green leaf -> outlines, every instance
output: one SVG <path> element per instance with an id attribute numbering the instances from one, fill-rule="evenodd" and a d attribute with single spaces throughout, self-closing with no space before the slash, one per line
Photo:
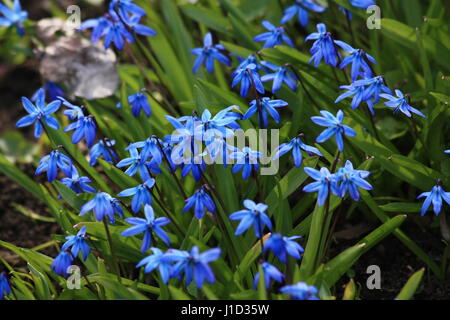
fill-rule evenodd
<path id="1" fill-rule="evenodd" d="M 412 275 L 409 279 L 396 298 L 398 300 L 410 300 L 416 292 L 421 282 L 425 269 L 421 269 Z"/>

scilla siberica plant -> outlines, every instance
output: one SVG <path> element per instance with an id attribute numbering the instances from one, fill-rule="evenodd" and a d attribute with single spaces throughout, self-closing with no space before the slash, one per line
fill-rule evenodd
<path id="1" fill-rule="evenodd" d="M 74 264 L 81 269 L 83 290 L 79 293 L 83 298 L 144 299 L 252 299 L 261 298 L 311 300 L 340 298 L 333 289 L 357 260 L 393 232 L 438 278 L 445 279 L 446 270 L 415 243 L 413 237 L 400 230 L 406 211 L 425 214 L 432 205 L 446 240 L 445 203 L 450 204 L 450 194 L 444 190 L 449 181 L 443 145 L 446 135 L 432 131 L 434 126 L 444 132 L 447 109 L 435 100 L 449 100 L 434 85 L 435 75 L 450 71 L 450 64 L 426 47 L 417 61 L 397 43 L 399 38 L 410 46 L 411 35 L 386 23 L 383 53 L 371 35 L 354 34 L 361 21 L 355 13 L 372 5 L 373 1 L 349 1 L 345 7 L 347 20 L 322 13 L 339 9 L 333 1 L 294 0 L 282 1 L 247 1 L 249 6 L 235 6 L 233 1 L 214 4 L 181 5 L 165 1 L 161 3 L 129 0 L 111 0 L 104 15 L 83 22 L 77 35 L 89 38 L 117 55 L 120 88 L 110 97 L 90 101 L 70 94 L 66 82 L 38 90 L 33 99 L 21 98 L 26 114 L 15 124 L 19 129 L 34 125 L 34 135 L 47 150 L 37 164 L 36 175 L 46 174 L 41 185 L 21 172 L 0 154 L 0 169 L 45 203 L 64 235 L 54 237 L 59 249 L 53 258 L 1 242 L 7 249 L 17 252 L 47 281 L 54 297 L 74 298 L 64 284 Z M 341 222 L 349 217 L 365 219 L 371 214 L 373 230 L 344 251 L 330 250 Z M 0 300 L 27 297 L 30 278 L 11 270 L 10 274 L 0 273 Z M 0 26 L 14 28 L 26 38 L 26 14 L 16 0 L 12 7 L 0 6 Z M 277 6 L 282 21 L 273 21 L 268 13 L 261 21 L 249 8 L 251 3 L 263 13 Z M 425 75 L 409 73 L 431 55 L 436 63 L 424 64 Z M 400 65 L 385 58 L 396 56 L 399 50 L 408 61 Z M 272 175 L 264 175 L 264 169 L 277 162 L 279 170 Z M 398 297 L 414 291 L 409 283 Z M 247 135 L 242 144 L 236 143 L 242 131 Z M 247 143 L 257 135 L 258 144 Z M 429 31 L 420 29 L 421 38 Z M 421 278 L 423 269 L 413 279 Z"/>

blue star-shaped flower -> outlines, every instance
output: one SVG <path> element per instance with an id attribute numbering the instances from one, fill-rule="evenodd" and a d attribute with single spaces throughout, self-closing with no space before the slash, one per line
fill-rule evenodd
<path id="1" fill-rule="evenodd" d="M 35 104 L 33 104 L 27 97 L 22 97 L 22 104 L 25 109 L 29 114 L 19 120 L 16 124 L 17 127 L 23 127 L 28 126 L 34 123 L 35 126 L 34 135 L 37 139 L 41 136 L 44 128 L 43 127 L 42 122 L 46 124 L 51 128 L 55 129 L 55 130 L 59 129 L 59 124 L 57 120 L 50 115 L 57 111 L 61 105 L 61 101 L 56 100 L 46 105 L 45 100 L 45 91 L 41 88 L 38 92 Z"/>
<path id="2" fill-rule="evenodd" d="M 301 255 L 305 250 L 296 242 L 294 240 L 301 238 L 300 236 L 286 237 L 278 233 L 276 233 L 271 235 L 269 239 L 264 243 L 264 251 L 268 250 L 268 249 L 272 250 L 273 254 L 282 262 L 286 264 L 287 262 L 287 254 L 298 260 L 301 259 Z"/>
<path id="3" fill-rule="evenodd" d="M 399 112 L 399 111 L 406 115 L 408 117 L 412 117 L 412 113 L 416 114 L 422 117 L 426 118 L 426 116 L 421 112 L 415 108 L 411 106 L 408 100 L 408 96 L 406 96 L 399 90 L 395 90 L 396 96 L 398 97 L 395 97 L 389 94 L 380 94 L 380 96 L 388 100 L 388 101 L 385 102 L 385 105 L 391 108 L 394 108 L 394 114 Z"/>
<path id="4" fill-rule="evenodd" d="M 192 196 L 185 200 L 186 203 L 182 211 L 184 213 L 193 207 L 194 207 L 194 213 L 196 218 L 201 219 L 204 215 L 206 209 L 213 214 L 215 213 L 215 204 L 211 196 L 207 194 L 204 187 L 199 188 Z"/>
<path id="5" fill-rule="evenodd" d="M 250 87 L 254 86 L 257 92 L 264 94 L 265 90 L 263 85 L 261 81 L 261 78 L 258 72 L 258 68 L 256 64 L 249 64 L 244 68 L 238 68 L 234 71 L 232 75 L 233 79 L 232 85 L 233 89 L 239 82 L 240 84 L 240 94 L 242 97 L 246 97 L 249 91 Z"/>
<path id="6" fill-rule="evenodd" d="M 335 176 L 340 183 L 339 189 L 340 191 L 340 197 L 344 198 L 347 192 L 348 192 L 353 200 L 357 201 L 361 198 L 358 190 L 359 187 L 365 190 L 372 190 L 372 186 L 368 182 L 363 179 L 367 178 L 370 174 L 370 171 L 359 170 L 355 170 L 352 163 L 348 159 L 344 167 L 339 169 Z"/>
<path id="7" fill-rule="evenodd" d="M 136 267 L 139 268 L 145 265 L 144 270 L 145 273 L 149 273 L 156 269 L 160 272 L 161 278 L 164 283 L 168 282 L 171 276 L 172 264 L 172 260 L 164 253 L 160 249 L 152 247 L 151 250 L 153 254 L 146 257 L 139 262 Z"/>
<path id="8" fill-rule="evenodd" d="M 264 97 L 260 99 L 254 100 L 250 103 L 250 107 L 244 115 L 242 120 L 246 120 L 253 116 L 256 113 L 258 113 L 258 121 L 262 120 L 262 123 L 259 123 L 262 128 L 266 128 L 268 125 L 268 114 L 277 122 L 275 123 L 280 123 L 280 117 L 276 109 L 277 108 L 284 107 L 288 105 L 288 103 L 282 100 L 272 100 L 268 97 Z"/>
<path id="9" fill-rule="evenodd" d="M 21 5 L 19 0 L 14 0 L 13 8 L 9 8 L 3 4 L 0 3 L 0 12 L 3 16 L 0 19 L 0 26 L 7 27 L 15 26 L 17 33 L 22 36 L 26 33 L 23 24 L 23 23 L 28 17 L 28 13 L 22 10 Z"/>
<path id="10" fill-rule="evenodd" d="M 333 66 L 337 65 L 339 55 L 334 44 L 334 42 L 331 36 L 331 33 L 326 31 L 326 25 L 320 22 L 317 26 L 318 32 L 310 34 L 304 41 L 316 40 L 315 41 L 310 51 L 312 56 L 309 63 L 314 62 L 315 67 L 318 67 L 322 59 L 323 59 L 325 63 Z"/>
<path id="11" fill-rule="evenodd" d="M 68 251 L 61 251 L 53 261 L 50 267 L 57 274 L 66 277 L 68 276 L 68 269 L 72 264 L 74 258 L 70 252 Z"/>
<path id="12" fill-rule="evenodd" d="M 268 208 L 267 204 L 261 203 L 257 204 L 251 200 L 244 200 L 243 204 L 246 208 L 246 209 L 238 211 L 230 215 L 230 220 L 241 220 L 236 230 L 235 235 L 239 235 L 243 233 L 248 229 L 253 226 L 254 228 L 255 236 L 260 239 L 265 226 L 270 230 L 272 230 L 272 224 L 270 219 L 265 212 Z"/>
<path id="13" fill-rule="evenodd" d="M 151 106 L 148 99 L 148 96 L 142 92 L 139 92 L 135 94 L 128 97 L 128 101 L 129 103 L 132 107 L 132 112 L 135 117 L 138 117 L 142 110 L 143 110 L 147 117 L 151 117 Z"/>
<path id="14" fill-rule="evenodd" d="M 441 212 L 443 201 L 443 200 L 449 204 L 450 206 L 450 192 L 445 192 L 443 188 L 439 185 L 435 185 L 430 192 L 425 192 L 419 195 L 418 199 L 425 197 L 426 197 L 421 210 L 421 214 L 423 217 L 426 213 L 430 205 L 433 204 L 433 209 L 435 214 L 437 215 Z"/>
<path id="15" fill-rule="evenodd" d="M 115 145 L 115 140 L 113 140 L 105 139 L 106 145 L 105 144 L 103 140 L 99 140 L 90 150 L 90 160 L 89 164 L 92 166 L 96 165 L 98 158 L 102 157 L 103 155 L 104 160 L 110 163 L 111 163 L 115 162 L 118 158 L 116 153 L 115 152 L 112 147 Z"/>
<path id="16" fill-rule="evenodd" d="M 75 105 L 71 103 L 64 98 L 60 96 L 56 97 L 61 101 L 64 106 L 68 108 L 62 113 L 70 119 L 68 120 L 73 120 L 78 119 L 84 117 L 84 112 L 82 107 L 78 106 Z"/>
<path id="17" fill-rule="evenodd" d="M 302 27 L 306 27 L 308 24 L 309 13 L 308 10 L 319 13 L 325 11 L 327 7 L 324 7 L 312 0 L 296 0 L 294 5 L 290 6 L 284 10 L 282 18 L 280 24 L 285 24 L 297 15 L 298 15 L 298 20 Z"/>
<path id="18" fill-rule="evenodd" d="M 276 27 L 266 20 L 261 23 L 269 32 L 266 32 L 255 36 L 253 40 L 256 42 L 265 42 L 263 48 L 270 48 L 280 44 L 285 43 L 294 48 L 294 44 L 292 41 L 285 33 L 285 29 L 282 27 Z"/>
<path id="19" fill-rule="evenodd" d="M 57 177 L 58 169 L 63 171 L 66 176 L 71 177 L 72 175 L 72 169 L 73 167 L 70 158 L 56 150 L 54 150 L 50 152 L 50 154 L 45 156 L 40 160 L 38 168 L 36 170 L 35 175 L 39 175 L 43 172 L 47 172 L 47 177 L 49 182 L 53 182 Z"/>
<path id="20" fill-rule="evenodd" d="M 317 296 L 318 290 L 314 286 L 310 286 L 307 284 L 303 282 L 299 282 L 297 283 L 298 284 L 285 286 L 280 289 L 281 294 L 282 293 L 291 295 L 292 298 L 296 300 L 320 300 Z"/>
<path id="21" fill-rule="evenodd" d="M 370 55 L 361 49 L 355 49 L 346 43 L 345 42 L 336 40 L 335 43 L 348 53 L 350 54 L 343 59 L 339 67 L 342 69 L 348 65 L 352 63 L 351 78 L 352 81 L 356 81 L 359 76 L 369 78 L 373 76 L 372 70 L 368 63 L 370 62 L 376 64 L 376 60 Z"/>
<path id="22" fill-rule="evenodd" d="M 117 195 L 119 197 L 128 197 L 133 196 L 131 207 L 134 213 L 137 213 L 141 208 L 143 206 L 152 204 L 152 199 L 151 194 L 149 190 L 153 187 L 155 183 L 155 179 L 149 179 L 144 183 L 136 187 L 131 188 L 124 190 Z"/>
<path id="23" fill-rule="evenodd" d="M 151 158 L 154 162 L 158 164 L 158 165 L 162 163 L 163 155 L 162 150 L 161 152 L 160 146 L 163 142 L 158 138 L 156 136 L 152 136 L 147 139 L 148 140 L 133 143 L 128 146 L 125 150 L 131 150 L 141 148 L 140 157 L 141 159 L 146 161 Z"/>
<path id="24" fill-rule="evenodd" d="M 80 177 L 78 172 L 75 167 L 72 167 L 71 174 L 70 178 L 68 177 L 61 179 L 61 182 L 76 193 L 78 194 L 83 193 L 95 193 L 96 191 L 95 189 L 90 186 L 91 180 L 87 177 L 84 176 Z"/>
<path id="25" fill-rule="evenodd" d="M 10 295 L 12 291 L 11 290 L 7 276 L 3 271 L 1 274 L 0 272 L 0 300 L 3 300 L 6 296 Z"/>
<path id="26" fill-rule="evenodd" d="M 123 213 L 122 209 L 118 203 L 118 201 L 105 192 L 98 192 L 93 199 L 84 204 L 81 208 L 80 212 L 80 216 L 84 215 L 91 211 L 93 211 L 97 221 L 102 221 L 106 218 L 108 218 L 111 224 L 115 222 L 115 212 L 121 217 L 123 217 Z"/>
<path id="27" fill-rule="evenodd" d="M 214 60 L 217 60 L 227 66 L 231 66 L 231 62 L 229 58 L 220 52 L 226 49 L 220 44 L 213 45 L 212 36 L 208 31 L 204 38 L 204 48 L 196 48 L 190 51 L 191 53 L 198 56 L 194 64 L 193 69 L 193 74 L 197 73 L 200 66 L 204 61 L 207 69 L 210 73 L 214 73 Z"/>
<path id="28" fill-rule="evenodd" d="M 138 171 L 143 181 L 146 181 L 151 178 L 148 168 L 146 165 L 146 160 L 142 158 L 137 149 L 134 148 L 129 149 L 130 157 L 125 159 L 121 160 L 116 166 L 120 168 L 124 167 L 129 166 L 125 173 L 130 176 L 134 176 Z"/>
<path id="29" fill-rule="evenodd" d="M 302 190 L 309 193 L 316 192 L 318 193 L 318 205 L 323 206 L 328 196 L 330 191 L 337 195 L 341 194 L 340 193 L 340 189 L 338 187 L 335 175 L 330 173 L 328 169 L 324 167 L 319 170 L 321 171 L 309 167 L 305 167 L 304 170 L 308 175 L 316 181 L 309 184 L 304 187 Z"/>
<path id="30" fill-rule="evenodd" d="M 272 92 L 274 94 L 280 90 L 283 83 L 285 83 L 294 93 L 297 89 L 297 81 L 298 81 L 297 77 L 284 66 L 277 66 L 269 62 L 265 61 L 261 61 L 262 65 L 275 72 L 273 73 L 267 74 L 261 77 L 261 81 L 264 82 L 273 81 L 272 88 Z"/>
<path id="31" fill-rule="evenodd" d="M 76 235 L 67 236 L 66 239 L 67 240 L 64 244 L 61 249 L 63 252 L 70 250 L 71 253 L 74 258 L 78 257 L 78 256 L 81 251 L 83 259 L 85 262 L 89 254 L 91 250 L 90 246 L 87 243 L 85 239 L 86 239 L 86 226 L 83 226 L 80 230 Z"/>
<path id="32" fill-rule="evenodd" d="M 65 128 L 64 132 L 75 130 L 72 137 L 72 143 L 74 144 L 78 143 L 85 138 L 86 143 L 89 148 L 92 146 L 96 139 L 96 124 L 93 116 L 89 115 L 90 116 L 81 117 L 76 121 L 71 124 Z"/>
<path id="33" fill-rule="evenodd" d="M 301 140 L 300 136 L 297 137 L 293 138 L 290 142 L 281 144 L 276 154 L 274 155 L 273 160 L 277 160 L 280 157 L 291 151 L 293 156 L 295 166 L 300 167 L 303 159 L 301 150 L 305 151 L 310 155 L 315 154 L 319 156 L 323 156 L 317 148 L 304 144 Z"/>
<path id="34" fill-rule="evenodd" d="M 348 126 L 343 124 L 344 114 L 342 110 L 338 111 L 336 116 L 327 111 L 324 110 L 319 112 L 324 116 L 322 117 L 315 116 L 310 119 L 319 126 L 329 127 L 319 135 L 316 140 L 317 143 L 322 143 L 334 136 L 339 150 L 342 153 L 344 149 L 344 145 L 343 136 L 355 137 L 356 133 L 353 129 Z"/>
<path id="35" fill-rule="evenodd" d="M 269 289 L 272 281 L 273 280 L 279 283 L 283 282 L 283 281 L 285 277 L 283 273 L 279 271 L 276 267 L 272 265 L 267 262 L 262 262 L 261 266 L 263 270 L 264 277 L 264 281 L 266 289 Z M 260 273 L 259 272 L 255 275 L 254 282 L 254 287 L 257 288 L 258 286 L 259 281 L 260 277 Z"/>
<path id="36" fill-rule="evenodd" d="M 169 237 L 162 227 L 170 223 L 169 219 L 165 217 L 155 218 L 154 212 L 153 208 L 149 205 L 145 205 L 144 210 L 145 215 L 145 219 L 139 218 L 134 217 L 125 219 L 127 223 L 134 225 L 134 226 L 122 232 L 121 236 L 133 236 L 144 232 L 143 244 L 142 242 L 141 252 L 144 253 L 150 248 L 152 241 L 152 233 L 155 233 L 166 245 L 170 245 Z"/>
<path id="37" fill-rule="evenodd" d="M 146 15 L 146 11 L 133 2 L 133 0 L 111 0 L 109 7 L 109 11 L 114 11 L 118 12 L 120 16 L 123 20 L 128 22 L 130 18 L 130 16 L 141 17 Z"/>
<path id="38" fill-rule="evenodd" d="M 259 170 L 258 158 L 261 158 L 261 153 L 253 150 L 248 147 L 244 147 L 241 151 L 235 151 L 230 155 L 231 159 L 235 160 L 236 162 L 232 170 L 233 174 L 234 174 L 242 170 L 242 178 L 245 180 L 249 178 L 253 170 L 256 174 Z"/>

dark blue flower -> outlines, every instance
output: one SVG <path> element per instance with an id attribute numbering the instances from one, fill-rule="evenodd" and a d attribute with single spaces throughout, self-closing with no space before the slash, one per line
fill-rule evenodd
<path id="1" fill-rule="evenodd" d="M 163 142 L 158 138 L 156 136 L 152 136 L 147 139 L 148 140 L 133 143 L 128 146 L 125 150 L 130 150 L 139 148 L 142 149 L 140 153 L 140 158 L 146 161 L 151 158 L 154 162 L 158 164 L 158 165 L 162 163 L 163 155 L 162 150 L 161 152 L 160 146 Z"/>
<path id="2" fill-rule="evenodd" d="M 298 236 L 286 237 L 278 233 L 276 233 L 271 235 L 269 239 L 264 243 L 264 251 L 270 249 L 277 258 L 282 262 L 286 264 L 287 262 L 287 254 L 298 260 L 301 259 L 301 254 L 305 251 L 297 242 L 293 241 L 302 237 Z"/>
<path id="3" fill-rule="evenodd" d="M 171 250 L 166 253 L 166 256 L 176 263 L 173 268 L 171 277 L 180 277 L 182 272 L 184 272 L 186 285 L 188 285 L 194 280 L 198 288 L 202 288 L 205 281 L 210 283 L 214 283 L 215 277 L 210 265 L 208 264 L 220 258 L 221 252 L 221 248 L 210 249 L 202 253 L 200 253 L 198 246 L 193 246 L 190 252 L 175 250 Z"/>
<path id="4" fill-rule="evenodd" d="M 132 108 L 132 112 L 135 117 L 138 117 L 142 110 L 143 110 L 147 117 L 150 117 L 151 113 L 151 107 L 147 95 L 141 92 L 139 92 L 135 94 L 128 97 L 128 101 L 130 105 L 131 104 Z"/>
<path id="5" fill-rule="evenodd" d="M 98 221 L 102 221 L 107 218 L 108 218 L 111 223 L 115 223 L 115 212 L 121 217 L 123 217 L 123 212 L 117 200 L 113 198 L 108 194 L 104 192 L 98 192 L 93 199 L 84 204 L 81 208 L 80 213 L 80 217 L 91 211 L 93 211 L 97 220 Z"/>
<path id="6" fill-rule="evenodd" d="M 7 296 L 11 294 L 11 289 L 7 276 L 3 271 L 1 274 L 0 272 L 0 300 L 2 300 Z"/>
<path id="7" fill-rule="evenodd" d="M 235 164 L 232 170 L 233 174 L 234 174 L 242 170 L 242 177 L 244 180 L 249 178 L 253 170 L 256 174 L 259 170 L 258 158 L 261 158 L 261 153 L 257 151 L 254 151 L 248 147 L 244 147 L 241 151 L 236 151 L 230 154 L 230 158 L 234 160 Z"/>
<path id="8" fill-rule="evenodd" d="M 244 115 L 242 120 L 246 120 L 253 116 L 256 113 L 258 113 L 258 121 L 262 120 L 263 123 L 259 123 L 262 128 L 266 128 L 268 125 L 268 114 L 277 122 L 275 123 L 280 123 L 280 117 L 276 109 L 277 108 L 284 107 L 288 105 L 288 103 L 282 100 L 272 100 L 267 97 L 262 98 L 254 100 L 250 103 L 250 107 Z"/>
<path id="9" fill-rule="evenodd" d="M 183 178 L 187 176 L 190 172 L 194 178 L 196 182 L 200 180 L 202 176 L 204 171 L 206 170 L 206 166 L 205 162 L 203 158 L 204 157 L 206 156 L 206 152 L 203 153 L 195 156 L 184 160 L 184 162 L 182 166 L 182 170 L 181 174 Z"/>
<path id="10" fill-rule="evenodd" d="M 144 272 L 149 273 L 156 269 L 160 272 L 161 278 L 164 283 L 168 282 L 171 276 L 172 265 L 172 261 L 167 255 L 157 248 L 150 248 L 153 254 L 143 259 L 138 263 L 136 267 L 139 268 L 145 265 Z"/>
<path id="11" fill-rule="evenodd" d="M 69 251 L 61 251 L 53 261 L 51 265 L 51 269 L 57 274 L 61 276 L 67 277 L 68 275 L 68 269 L 72 264 L 74 257 Z"/>
<path id="12" fill-rule="evenodd" d="M 23 23 L 28 17 L 28 13 L 22 10 L 21 5 L 19 0 L 14 0 L 13 8 L 9 8 L 3 4 L 0 3 L 0 13 L 3 15 L 0 19 L 0 26 L 7 27 L 15 26 L 18 34 L 22 36 L 26 33 L 23 24 Z"/>
<path id="13" fill-rule="evenodd" d="M 427 117 L 421 112 L 415 108 L 410 105 L 409 100 L 409 96 L 405 96 L 400 90 L 395 90 L 396 96 L 398 97 L 395 97 L 389 94 L 380 94 L 380 96 L 388 100 L 388 101 L 385 102 L 385 105 L 391 108 L 394 108 L 394 114 L 399 112 L 399 111 L 406 115 L 407 117 L 411 117 L 413 113 L 425 118 Z"/>
<path id="14" fill-rule="evenodd" d="M 361 49 L 355 49 L 346 43 L 338 40 L 334 42 L 350 55 L 343 59 L 339 67 L 342 69 L 348 65 L 352 63 L 351 78 L 352 81 L 356 81 L 358 77 L 363 76 L 361 77 L 370 78 L 374 75 L 373 74 L 372 70 L 368 63 L 370 62 L 376 64 L 376 60 L 370 55 Z"/>
<path id="15" fill-rule="evenodd" d="M 232 75 L 233 79 L 232 85 L 233 89 L 239 82 L 240 84 L 240 94 L 242 97 L 246 97 L 250 88 L 254 85 L 255 89 L 262 94 L 265 92 L 264 87 L 261 81 L 261 78 L 258 72 L 258 67 L 254 64 L 249 64 L 244 68 L 238 68 L 234 71 Z"/>
<path id="16" fill-rule="evenodd" d="M 110 163 L 112 163 L 116 161 L 118 157 L 112 147 L 115 145 L 115 140 L 113 140 L 105 139 L 106 143 L 106 146 L 103 140 L 99 140 L 90 150 L 90 160 L 89 164 L 92 166 L 96 165 L 98 158 L 102 157 L 103 155 L 104 160 Z"/>
<path id="17" fill-rule="evenodd" d="M 277 66 L 269 62 L 265 61 L 261 61 L 261 64 L 273 71 L 276 71 L 273 73 L 267 74 L 261 77 L 261 81 L 264 82 L 273 81 L 272 88 L 272 92 L 274 94 L 280 90 L 283 83 L 285 83 L 294 93 L 297 89 L 297 81 L 298 81 L 297 77 L 284 66 Z"/>
<path id="18" fill-rule="evenodd" d="M 143 181 L 146 181 L 151 178 L 150 173 L 146 164 L 146 160 L 142 158 L 137 149 L 133 148 L 128 150 L 130 154 L 130 157 L 125 159 L 121 160 L 116 166 L 120 168 L 124 167 L 129 166 L 125 173 L 130 176 L 134 176 L 138 171 Z"/>
<path id="19" fill-rule="evenodd" d="M 284 10 L 282 18 L 280 24 L 285 24 L 297 15 L 298 15 L 298 20 L 300 24 L 305 28 L 308 24 L 308 10 L 315 12 L 323 12 L 327 9 L 313 0 L 296 0 L 294 5 L 290 6 Z"/>
<path id="20" fill-rule="evenodd" d="M 40 160 L 39 165 L 34 175 L 38 175 L 43 172 L 47 172 L 47 177 L 49 182 L 53 182 L 57 177 L 58 169 L 64 172 L 65 176 L 72 177 L 72 163 L 69 157 L 61 153 L 57 150 L 53 150 L 50 154 L 45 156 Z"/>
<path id="21" fill-rule="evenodd" d="M 45 92 L 45 94 L 51 102 L 58 99 L 65 94 L 62 88 L 57 84 L 53 82 L 47 81 L 49 82 L 46 82 L 43 88 Z M 35 92 L 35 93 L 31 99 L 34 103 L 37 99 L 39 92 L 39 90 Z"/>
<path id="22" fill-rule="evenodd" d="M 316 140 L 317 143 L 322 143 L 334 136 L 339 150 L 342 153 L 344 149 L 344 145 L 343 136 L 355 137 L 356 133 L 353 129 L 348 126 L 343 124 L 344 114 L 342 110 L 338 111 L 336 116 L 327 111 L 324 110 L 319 112 L 324 116 L 322 117 L 315 116 L 310 119 L 319 126 L 329 127 L 319 135 Z"/>
<path id="23" fill-rule="evenodd" d="M 326 31 L 326 25 L 320 22 L 317 26 L 318 32 L 310 34 L 304 41 L 316 40 L 315 41 L 310 51 L 312 56 L 309 63 L 314 62 L 315 67 L 318 67 L 322 59 L 323 59 L 325 63 L 333 66 L 337 65 L 339 55 L 337 51 L 332 38 L 331 33 Z"/>
<path id="24" fill-rule="evenodd" d="M 371 99 L 366 100 L 365 97 L 366 88 L 362 85 L 355 85 L 355 83 L 352 83 L 354 84 L 341 86 L 340 89 L 348 90 L 342 94 L 336 99 L 335 103 L 337 103 L 349 97 L 353 96 L 353 99 L 351 105 L 352 109 L 354 109 L 358 108 L 360 104 L 364 101 L 365 101 L 371 113 L 374 114 L 374 109 L 373 107 L 374 105 Z"/>
<path id="25" fill-rule="evenodd" d="M 65 242 L 61 249 L 63 252 L 68 251 L 71 247 L 71 253 L 74 258 L 78 257 L 78 256 L 81 251 L 83 259 L 85 262 L 91 250 L 90 246 L 87 243 L 85 239 L 86 239 L 86 226 L 83 226 L 77 234 L 78 235 L 74 235 L 68 236 L 66 238 L 67 242 Z"/>
<path id="26" fill-rule="evenodd" d="M 355 7 L 363 9 L 366 9 L 371 6 L 376 5 L 376 2 L 372 0 L 350 0 L 351 5 L 355 6 Z"/>
<path id="27" fill-rule="evenodd" d="M 290 142 L 281 144 L 276 154 L 274 155 L 273 160 L 277 160 L 280 157 L 291 151 L 293 156 L 295 166 L 300 167 L 303 159 L 301 150 L 305 151 L 310 155 L 315 154 L 319 156 L 323 156 L 317 148 L 304 144 L 301 140 L 300 136 L 293 138 Z"/>
<path id="28" fill-rule="evenodd" d="M 297 283 L 298 284 L 285 286 L 280 289 L 280 292 L 285 294 L 289 294 L 293 299 L 298 300 L 320 300 L 317 296 L 318 291 L 316 287 L 312 286 L 310 286 L 307 284 L 303 282 L 299 282 Z"/>
<path id="29" fill-rule="evenodd" d="M 166 245 L 170 245 L 169 237 L 162 227 L 170 223 L 169 219 L 165 217 L 155 218 L 154 212 L 153 208 L 149 205 L 145 205 L 144 210 L 145 215 L 145 219 L 139 218 L 134 217 L 125 219 L 126 222 L 134 226 L 122 232 L 121 236 L 134 236 L 138 234 L 144 233 L 144 236 L 141 249 L 141 252 L 144 253 L 149 249 L 152 243 L 152 232 L 162 240 Z"/>
<path id="30" fill-rule="evenodd" d="M 81 117 L 76 121 L 66 127 L 64 131 L 68 132 L 69 131 L 75 130 L 72 137 L 72 143 L 76 144 L 80 142 L 84 138 L 88 147 L 90 148 L 96 140 L 96 124 L 93 116 L 89 115 L 90 116 Z"/>
<path id="31" fill-rule="evenodd" d="M 261 23 L 269 32 L 266 32 L 258 35 L 252 39 L 256 42 L 265 42 L 263 48 L 270 48 L 280 44 L 285 43 L 294 48 L 294 45 L 290 38 L 285 34 L 285 29 L 282 27 L 276 27 L 266 20 Z"/>
<path id="32" fill-rule="evenodd" d="M 347 192 L 348 192 L 353 200 L 357 201 L 361 198 L 358 190 L 359 187 L 365 190 L 372 190 L 372 186 L 368 182 L 363 179 L 367 178 L 370 174 L 370 172 L 362 170 L 354 170 L 353 165 L 350 161 L 346 161 L 345 167 L 340 168 L 336 174 L 336 177 L 340 184 L 339 188 L 340 192 L 339 197 L 344 198 Z"/>
<path id="33" fill-rule="evenodd" d="M 204 44 L 203 48 L 196 48 L 190 51 L 191 53 L 198 56 L 194 64 L 193 69 L 193 74 L 197 73 L 199 68 L 204 61 L 207 69 L 210 73 L 214 73 L 214 60 L 217 60 L 222 63 L 228 66 L 231 66 L 231 62 L 229 58 L 220 52 L 226 49 L 220 44 L 213 45 L 212 36 L 208 31 L 204 38 Z"/>
<path id="34" fill-rule="evenodd" d="M 241 221 L 236 230 L 235 235 L 240 235 L 248 229 L 253 226 L 256 237 L 259 238 L 261 237 L 265 226 L 270 230 L 272 230 L 272 224 L 270 219 L 265 212 L 268 208 L 267 204 L 259 203 L 257 204 L 251 200 L 244 200 L 244 205 L 246 209 L 238 211 L 230 215 L 230 220 L 241 220 Z"/>
<path id="35" fill-rule="evenodd" d="M 131 207 L 134 213 L 137 213 L 141 208 L 143 206 L 152 204 L 152 199 L 150 191 L 152 187 L 153 187 L 155 183 L 155 179 L 151 178 L 144 183 L 136 187 L 131 188 L 124 190 L 117 195 L 119 197 L 128 197 L 133 196 Z"/>
<path id="36" fill-rule="evenodd" d="M 68 101 L 64 98 L 60 96 L 56 97 L 63 102 L 61 103 L 68 108 L 68 109 L 63 112 L 63 114 L 69 118 L 71 120 L 79 119 L 83 117 L 84 117 L 84 115 L 83 108 L 79 106 L 74 105 Z"/>
<path id="37" fill-rule="evenodd" d="M 425 197 L 426 197 L 421 210 L 421 214 L 423 217 L 426 213 L 430 205 L 433 204 L 433 209 L 435 214 L 438 215 L 441 211 L 443 202 L 442 199 L 450 205 L 450 192 L 445 192 L 443 188 L 439 185 L 435 185 L 430 192 L 425 192 L 419 195 L 418 199 Z"/>
<path id="38" fill-rule="evenodd" d="M 337 184 L 335 175 L 330 173 L 328 169 L 324 167 L 320 171 L 309 167 L 305 167 L 304 170 L 306 173 L 316 181 L 307 185 L 303 189 L 303 191 L 311 193 L 312 192 L 318 192 L 318 205 L 322 206 L 327 198 L 330 191 L 337 195 L 341 194 Z"/>
<path id="39" fill-rule="evenodd" d="M 109 11 L 117 11 L 120 16 L 123 20 L 128 22 L 131 15 L 132 16 L 141 17 L 146 15 L 146 11 L 133 2 L 133 0 L 111 0 L 109 7 Z"/>
<path id="40" fill-rule="evenodd" d="M 136 34 L 143 36 L 153 36 L 157 35 L 156 31 L 149 27 L 144 25 L 140 24 L 140 21 L 142 17 L 137 15 L 134 15 L 126 22 L 128 27 L 132 29 Z"/>
<path id="41" fill-rule="evenodd" d="M 185 200 L 186 203 L 182 211 L 184 213 L 193 207 L 194 207 L 194 214 L 197 219 L 201 219 L 205 213 L 205 209 L 214 214 L 215 212 L 215 204 L 211 196 L 206 193 L 204 187 L 199 188 L 192 196 Z"/>
<path id="42" fill-rule="evenodd" d="M 272 280 L 273 280 L 279 283 L 283 282 L 284 278 L 285 277 L 283 273 L 279 271 L 276 267 L 272 265 L 267 262 L 262 262 L 261 266 L 263 270 L 265 287 L 267 289 L 269 289 Z M 260 273 L 259 272 L 255 275 L 254 282 L 254 287 L 257 288 L 258 286 L 259 281 L 260 277 Z"/>
<path id="43" fill-rule="evenodd" d="M 71 175 L 70 178 L 68 177 L 61 179 L 61 182 L 76 193 L 78 194 L 83 193 L 94 193 L 97 191 L 88 184 L 92 182 L 91 181 L 88 177 L 84 176 L 80 178 L 78 172 L 75 167 L 72 167 Z"/>
<path id="44" fill-rule="evenodd" d="M 16 124 L 17 127 L 23 127 L 28 126 L 34 123 L 35 127 L 34 135 L 37 139 L 40 137 L 43 131 L 42 121 L 50 127 L 56 130 L 59 129 L 59 124 L 57 120 L 50 115 L 57 111 L 61 105 L 61 101 L 56 100 L 46 105 L 45 100 L 45 93 L 43 89 L 39 89 L 36 97 L 36 101 L 34 105 L 27 97 L 22 97 L 22 104 L 25 109 L 29 114 L 19 120 Z"/>

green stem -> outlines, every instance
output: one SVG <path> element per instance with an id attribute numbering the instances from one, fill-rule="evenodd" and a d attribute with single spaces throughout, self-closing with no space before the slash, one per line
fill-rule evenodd
<path id="1" fill-rule="evenodd" d="M 121 283 L 122 282 L 120 273 L 120 269 L 119 265 L 115 252 L 111 234 L 110 231 L 109 226 L 106 220 L 106 216 L 103 220 L 103 222 L 108 241 L 111 253 L 113 264 L 119 283 Z"/>

